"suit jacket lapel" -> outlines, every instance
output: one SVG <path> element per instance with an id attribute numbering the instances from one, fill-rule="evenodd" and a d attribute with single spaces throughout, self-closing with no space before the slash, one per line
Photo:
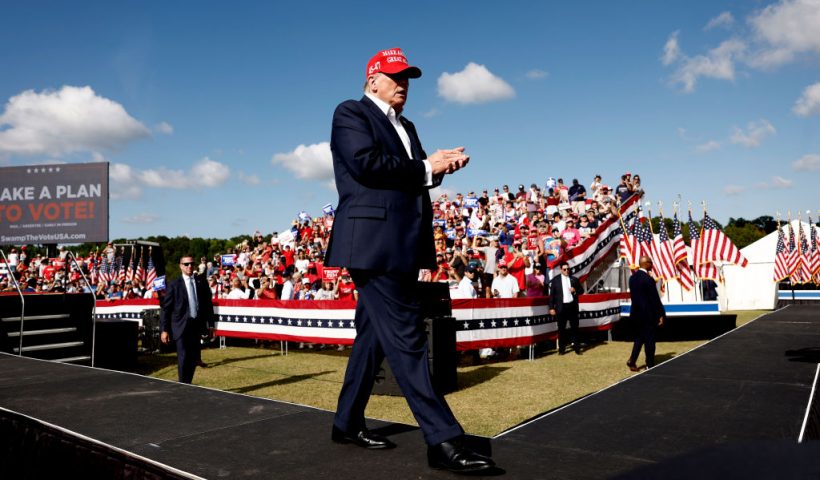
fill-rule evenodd
<path id="1" fill-rule="evenodd" d="M 178 280 L 178 288 L 179 294 L 182 298 L 182 301 L 185 307 L 186 312 L 189 311 L 189 305 L 187 288 L 184 278 L 181 274 Z"/>
<path id="2" fill-rule="evenodd" d="M 392 144 L 398 147 L 396 150 L 400 152 L 401 155 L 409 160 L 402 142 L 396 130 L 387 117 L 375 103 L 366 96 L 364 96 L 360 101 L 369 108 L 371 113 L 377 120 L 390 138 Z M 413 135 L 411 135 L 411 146 L 412 142 Z"/>
<path id="3" fill-rule="evenodd" d="M 400 117 L 400 123 L 404 126 L 407 132 L 410 139 L 411 149 L 413 155 L 413 159 L 418 160 L 422 160 L 426 157 L 422 149 L 421 144 L 416 131 L 413 123 L 404 117 Z"/>

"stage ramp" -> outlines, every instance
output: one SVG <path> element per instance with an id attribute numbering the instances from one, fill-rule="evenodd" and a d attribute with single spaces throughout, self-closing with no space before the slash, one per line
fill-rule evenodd
<path id="1" fill-rule="evenodd" d="M 766 315 L 703 346 L 595 394 L 529 421 L 492 439 L 471 438 L 477 449 L 492 454 L 501 468 L 495 474 L 517 479 L 635 478 L 816 478 L 820 472 L 820 442 L 810 437 L 798 444 L 800 433 L 817 420 L 808 405 L 816 375 L 820 342 L 820 312 L 813 306 L 794 306 Z M 454 478 L 451 474 L 428 469 L 421 433 L 414 427 L 371 421 L 370 426 L 391 437 L 400 447 L 387 451 L 368 451 L 329 442 L 332 412 L 129 374 L 2 354 L 0 358 L 0 478 L 240 478 L 244 479 L 295 478 Z M 504 406 L 487 402 L 487 414 Z"/>

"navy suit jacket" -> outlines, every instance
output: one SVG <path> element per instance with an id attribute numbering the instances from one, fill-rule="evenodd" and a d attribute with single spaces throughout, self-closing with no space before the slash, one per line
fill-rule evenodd
<path id="1" fill-rule="evenodd" d="M 655 281 L 649 274 L 642 270 L 638 270 L 629 278 L 630 298 L 631 296 L 630 318 L 638 325 L 645 327 L 657 326 L 660 318 L 665 316 L 665 311 L 659 295 Z"/>
<path id="2" fill-rule="evenodd" d="M 427 158 L 412 122 L 401 117 L 401 121 L 410 139 L 413 158 L 409 157 L 396 131 L 384 113 L 367 96 L 358 101 L 349 100 L 340 104 L 334 112 L 331 137 L 331 146 L 336 186 L 340 197 L 324 264 L 385 273 L 417 273 L 419 268 L 435 268 L 435 253 L 432 230 L 432 210 L 428 187 L 424 185 L 425 169 L 422 160 Z M 442 177 L 438 176 L 433 183 L 440 183 Z"/>
<path id="3" fill-rule="evenodd" d="M 189 306 L 188 295 L 182 275 L 176 279 L 170 282 L 161 301 L 161 331 L 169 332 L 171 337 L 174 341 L 180 338 L 187 328 L 195 328 L 197 333 L 205 333 L 208 327 L 213 325 L 214 313 L 210 289 L 200 276 L 195 276 L 196 291 L 198 304 L 196 324 L 189 327 Z"/>
<path id="4" fill-rule="evenodd" d="M 550 281 L 549 298 L 549 309 L 556 309 L 556 314 L 560 314 L 564 307 L 562 282 L 561 278 L 562 274 L 558 274 Z M 579 280 L 575 276 L 570 276 L 570 283 L 571 287 L 575 288 L 575 292 L 572 303 L 577 305 L 579 300 L 579 296 L 583 293 L 583 289 Z"/>

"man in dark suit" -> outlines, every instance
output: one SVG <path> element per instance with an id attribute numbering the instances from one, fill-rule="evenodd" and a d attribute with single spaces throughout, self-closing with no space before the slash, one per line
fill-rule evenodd
<path id="1" fill-rule="evenodd" d="M 413 124 L 401 116 L 409 88 L 409 79 L 421 77 L 421 70 L 410 65 L 400 48 L 380 51 L 369 62 L 366 69 L 365 95 L 360 101 L 348 100 L 338 105 L 333 117 L 331 148 L 339 202 L 326 257 L 326 265 L 348 267 L 359 294 L 355 317 L 356 336 L 340 394 L 332 432 L 332 441 L 374 449 L 395 447 L 391 441 L 366 429 L 364 414 L 377 372 L 385 356 L 424 435 L 428 448 L 429 466 L 460 472 L 473 472 L 493 468 L 492 460 L 469 449 L 463 442 L 464 432 L 442 396 L 433 391 L 428 365 L 428 348 L 416 282 L 420 268 L 436 268 L 432 228 L 432 209 L 428 189 L 440 183 L 444 174 L 452 173 L 465 166 L 469 160 L 462 147 L 438 151 L 429 156 L 424 152 Z"/>
<path id="2" fill-rule="evenodd" d="M 549 300 L 549 312 L 557 321 L 559 336 L 558 340 L 559 348 L 559 354 L 563 355 L 566 351 L 567 343 L 571 344 L 576 354 L 581 354 L 578 336 L 579 326 L 579 297 L 583 292 L 583 288 L 577 278 L 569 274 L 569 265 L 564 262 L 559 265 L 561 274 L 556 276 L 550 281 Z M 568 340 L 566 328 L 569 321 L 570 333 Z"/>
<path id="3" fill-rule="evenodd" d="M 652 268 L 652 259 L 646 256 L 639 258 L 639 269 L 630 277 L 629 284 L 631 301 L 630 314 L 630 322 L 635 326 L 635 338 L 632 353 L 626 365 L 633 371 L 639 371 L 636 362 L 642 347 L 644 348 L 647 368 L 652 368 L 655 364 L 655 336 L 657 328 L 664 323 L 665 312 L 654 278 L 648 273 Z"/>
<path id="4" fill-rule="evenodd" d="M 180 383 L 191 383 L 196 366 L 201 363 L 200 338 L 213 323 L 214 313 L 210 289 L 204 279 L 193 276 L 194 264 L 193 257 L 188 254 L 180 258 L 180 269 L 182 273 L 180 277 L 168 283 L 166 291 L 161 301 L 161 342 L 167 344 L 173 340 L 176 344 L 178 359 L 178 377 Z"/>

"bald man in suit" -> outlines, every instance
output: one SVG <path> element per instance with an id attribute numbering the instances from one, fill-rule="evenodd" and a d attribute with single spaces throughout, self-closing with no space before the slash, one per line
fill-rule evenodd
<path id="1" fill-rule="evenodd" d="M 633 371 L 638 371 L 637 360 L 642 347 L 644 348 L 647 368 L 652 368 L 655 364 L 655 339 L 657 328 L 664 324 L 665 311 L 657 287 L 655 280 L 648 272 L 652 269 L 652 259 L 646 256 L 639 258 L 640 269 L 633 273 L 629 281 L 631 303 L 630 312 L 630 319 L 636 330 L 632 352 L 627 362 L 628 368 Z"/>

